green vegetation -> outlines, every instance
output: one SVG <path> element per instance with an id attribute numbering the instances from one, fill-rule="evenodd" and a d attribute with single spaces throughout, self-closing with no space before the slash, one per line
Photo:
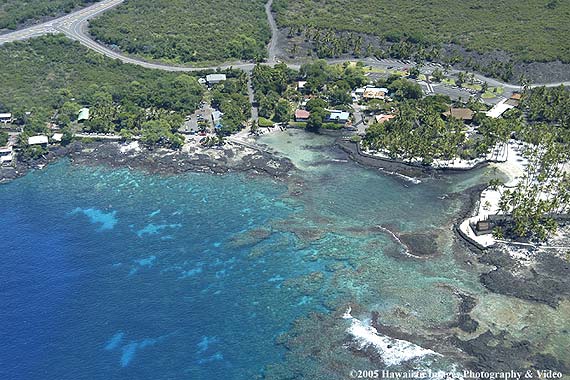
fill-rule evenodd
<path id="1" fill-rule="evenodd" d="M 259 105 L 259 115 L 277 122 L 289 121 L 292 116 L 292 109 L 298 105 L 305 96 L 309 96 L 313 99 L 308 101 L 305 108 L 312 113 L 307 123 L 291 123 L 292 126 L 305 127 L 309 130 L 316 131 L 321 128 L 332 129 L 341 129 L 343 124 L 333 123 L 326 123 L 327 109 L 340 109 L 349 110 L 352 99 L 349 94 L 352 89 L 362 86 L 369 81 L 364 75 L 365 69 L 361 64 L 354 64 L 328 65 L 325 61 L 321 60 L 303 65 L 298 73 L 292 70 L 284 64 L 278 64 L 274 68 L 258 65 L 254 68 L 252 81 L 255 92 L 255 97 Z M 296 82 L 301 80 L 306 82 L 303 89 L 297 89 Z"/>
<path id="2" fill-rule="evenodd" d="M 502 213 L 512 216 L 513 222 L 499 229 L 500 233 L 535 240 L 544 240 L 551 234 L 556 232 L 558 225 L 555 218 L 556 214 L 566 214 L 570 212 L 570 173 L 565 170 L 565 166 L 570 162 L 570 150 L 567 143 L 563 143 L 558 135 L 560 131 L 552 128 L 546 124 L 530 125 L 523 133 L 523 138 L 531 143 L 525 147 L 523 154 L 529 161 L 524 174 L 515 187 L 506 189 L 502 194 L 499 206 Z"/>
<path id="3" fill-rule="evenodd" d="M 435 159 L 443 159 L 450 160 L 462 156 L 468 156 L 467 152 L 460 151 L 460 147 L 466 145 L 466 139 L 463 122 L 452 118 L 446 122 L 441 116 L 441 110 L 447 106 L 447 98 L 437 102 L 428 102 L 424 100 L 411 101 L 404 101 L 399 104 L 397 117 L 380 124 L 373 124 L 368 129 L 363 144 L 367 148 L 386 152 L 391 158 L 409 161 L 420 159 L 425 164 L 429 164 Z"/>
<path id="4" fill-rule="evenodd" d="M 526 110 L 528 118 L 530 122 L 542 122 L 556 127 L 560 127 L 566 134 L 566 141 L 570 141 L 568 138 L 570 134 L 570 91 L 562 86 L 554 88 L 549 88 L 543 87 L 535 88 L 526 92 L 522 99 L 521 107 Z"/>
<path id="5" fill-rule="evenodd" d="M 273 127 L 273 123 L 272 121 L 268 119 L 263 117 L 259 117 L 258 122 L 258 126 L 261 127 Z"/>
<path id="6" fill-rule="evenodd" d="M 190 75 L 151 70 L 109 59 L 61 36 L 47 36 L 18 43 L 6 44 L 0 48 L 0 80 L 3 86 L 0 96 L 0 109 L 10 110 L 17 117 L 21 117 L 22 112 L 42 108 L 51 112 L 61 108 L 68 115 L 76 115 L 76 111 L 84 105 L 94 105 L 99 102 L 122 103 L 140 108 L 154 108 L 187 113 L 194 111 L 201 100 L 203 89 L 197 82 L 196 78 Z"/>
<path id="7" fill-rule="evenodd" d="M 242 60 L 259 60 L 266 57 L 266 46 L 271 36 L 264 10 L 265 0 L 200 0 L 196 1 L 182 0 L 131 0 L 114 9 L 105 13 L 90 23 L 90 31 L 97 39 L 109 44 L 117 45 L 126 52 L 148 58 L 182 63 L 201 62 L 217 62 L 235 59 Z"/>
<path id="8" fill-rule="evenodd" d="M 385 84 L 394 94 L 394 99 L 398 101 L 392 105 L 397 109 L 396 117 L 381 124 L 374 124 L 369 127 L 362 144 L 367 148 L 384 152 L 392 158 L 411 162 L 420 160 L 423 164 L 430 164 L 435 160 L 473 159 L 486 156 L 497 144 L 507 142 L 512 132 L 520 129 L 519 119 L 491 119 L 482 114 L 477 114 L 473 121 L 479 125 L 477 134 L 466 135 L 466 125 L 460 120 L 450 117 L 444 118 L 442 113 L 448 110 L 451 102 L 448 97 L 439 95 L 422 98 L 420 90 L 411 90 L 418 84 L 402 79 L 389 78 Z M 481 105 L 475 102 L 470 102 L 466 106 L 477 112 Z"/>
<path id="9" fill-rule="evenodd" d="M 397 58 L 438 59 L 440 50 L 433 48 L 445 43 L 454 43 L 479 52 L 506 51 L 519 61 L 549 61 L 560 60 L 570 63 L 570 44 L 565 36 L 570 34 L 568 19 L 570 12 L 570 2 L 555 0 L 506 0 L 496 1 L 482 0 L 466 1 L 444 0 L 433 1 L 387 0 L 365 0 L 356 2 L 348 0 L 275 0 L 273 8 L 277 13 L 277 21 L 280 26 L 291 27 L 291 34 L 303 35 L 314 42 L 317 53 L 320 57 L 337 56 L 342 53 L 353 52 L 359 55 L 389 55 Z M 363 38 L 361 34 L 371 34 L 379 37 L 381 43 L 387 43 L 379 52 Z"/>
<path id="10" fill-rule="evenodd" d="M 283 100 L 287 99 L 292 101 L 300 99 L 301 94 L 297 92 L 293 85 L 295 79 L 299 74 L 290 69 L 284 64 L 279 64 L 272 68 L 268 66 L 256 65 L 253 71 L 252 82 L 259 111 L 259 116 L 266 119 L 271 119 L 277 122 L 283 115 L 277 115 L 277 105 L 281 104 L 279 112 L 283 112 Z"/>
<path id="11" fill-rule="evenodd" d="M 556 231 L 557 227 L 555 216 L 559 214 L 570 213 L 570 173 L 567 168 L 570 163 L 570 92 L 562 86 L 555 88 L 542 87 L 525 91 L 521 103 L 521 107 L 526 117 L 526 124 L 519 134 L 519 138 L 526 142 L 523 153 L 528 162 L 523 176 L 514 188 L 507 189 L 501 194 L 500 211 L 513 217 L 513 223 L 500 226 L 499 233 L 528 239 L 543 240 Z M 512 117 L 522 117 L 515 113 Z"/>
<path id="12" fill-rule="evenodd" d="M 235 71 L 232 78 L 228 78 L 227 80 L 215 85 L 212 89 L 211 94 L 212 99 L 211 104 L 223 113 L 221 124 L 215 131 L 221 136 L 227 135 L 241 130 L 245 125 L 251 114 L 251 106 L 248 95 L 247 83 L 248 79 L 244 71 Z"/>
<path id="13" fill-rule="evenodd" d="M 0 110 L 12 111 L 18 123 L 26 125 L 21 141 L 24 145 L 28 136 L 40 133 L 51 135 L 46 126 L 48 122 L 54 123 L 65 131 L 80 128 L 85 132 L 118 133 L 126 138 L 140 134 L 143 142 L 149 145 L 180 146 L 182 140 L 175 132 L 183 122 L 183 116 L 193 112 L 202 100 L 204 89 L 198 82 L 196 76 L 205 73 L 183 74 L 146 69 L 112 60 L 93 52 L 62 36 L 48 36 L 24 42 L 4 45 L 0 50 L 0 81 L 4 84 L 0 96 Z M 226 71 L 228 78 L 225 84 L 216 85 L 212 92 L 213 102 L 225 113 L 224 118 L 230 130 L 247 118 L 244 113 L 249 111 L 245 85 L 246 77 L 242 71 Z M 91 118 L 83 124 L 77 125 L 76 121 L 78 109 L 87 105 L 91 111 Z"/>
<path id="14" fill-rule="evenodd" d="M 3 146 L 5 146 L 8 142 L 9 138 L 9 134 L 7 132 L 3 131 L 1 132 L 0 133 L 0 147 Z"/>
<path id="15" fill-rule="evenodd" d="M 64 13 L 68 13 L 77 8 L 99 0 L 2 0 L 0 3 L 0 30 L 5 29 L 15 29 L 22 24 L 31 20 L 39 20 L 45 17 L 55 16 Z"/>

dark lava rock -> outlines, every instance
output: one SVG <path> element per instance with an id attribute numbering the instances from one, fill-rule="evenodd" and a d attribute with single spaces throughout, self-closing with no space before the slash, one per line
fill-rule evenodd
<path id="1" fill-rule="evenodd" d="M 546 370 L 559 371 L 566 374 L 570 373 L 570 366 L 569 366 L 555 358 L 549 354 L 539 354 L 532 357 L 531 360 L 533 368 L 537 370 Z"/>
<path id="2" fill-rule="evenodd" d="M 437 234 L 433 233 L 404 233 L 398 235 L 399 239 L 407 246 L 409 250 L 413 255 L 422 257 L 429 256 L 434 256 L 440 253 L 440 251 L 437 242 Z"/>
<path id="3" fill-rule="evenodd" d="M 532 355 L 531 345 L 529 341 L 510 341 L 506 338 L 506 334 L 495 335 L 489 331 L 475 338 L 467 341 L 463 341 L 458 338 L 453 338 L 454 344 L 475 359 L 469 363 L 469 367 L 473 370 L 478 371 L 504 371 L 528 369 L 527 363 Z"/>
<path id="4" fill-rule="evenodd" d="M 496 249 L 488 252 L 480 258 L 480 262 L 496 266 L 496 270 L 481 275 L 480 280 L 482 284 L 493 292 L 528 300 L 544 303 L 552 307 L 556 307 L 563 296 L 570 296 L 570 263 L 548 253 L 536 255 L 537 264 L 532 269 L 521 268 L 519 264 L 504 251 Z"/>
<path id="5" fill-rule="evenodd" d="M 475 332 L 479 324 L 477 321 L 471 318 L 470 313 L 477 303 L 475 298 L 470 296 L 466 294 L 459 293 L 458 295 L 461 301 L 459 308 L 459 314 L 456 322 L 449 327 L 457 327 L 466 332 L 471 333 Z"/>

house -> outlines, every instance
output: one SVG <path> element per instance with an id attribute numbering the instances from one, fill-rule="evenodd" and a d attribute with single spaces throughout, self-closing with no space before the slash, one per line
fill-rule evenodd
<path id="1" fill-rule="evenodd" d="M 61 142 L 63 138 L 63 133 L 54 133 L 51 139 L 54 142 Z"/>
<path id="2" fill-rule="evenodd" d="M 298 108 L 295 112 L 295 121 L 298 122 L 307 122 L 310 116 L 310 112 L 305 110 L 299 109 Z"/>
<path id="3" fill-rule="evenodd" d="M 505 112 L 510 109 L 514 108 L 514 106 L 510 104 L 508 104 L 506 99 L 498 103 L 488 111 L 486 113 L 487 116 L 493 118 L 498 118 Z"/>
<path id="4" fill-rule="evenodd" d="M 14 157 L 13 152 L 13 150 L 11 146 L 8 146 L 4 147 L 0 147 L 0 165 L 5 166 L 10 165 L 12 162 Z"/>
<path id="5" fill-rule="evenodd" d="M 77 121 L 79 122 L 83 122 L 89 120 L 90 116 L 90 112 L 89 108 L 81 108 L 78 114 Z"/>
<path id="6" fill-rule="evenodd" d="M 450 117 L 461 120 L 465 122 L 470 122 L 473 120 L 474 112 L 471 110 L 467 108 L 450 108 L 450 110 L 443 113 L 443 116 L 447 118 L 451 118 Z"/>
<path id="7" fill-rule="evenodd" d="M 388 89 L 384 88 L 383 88 L 370 87 L 366 88 L 362 96 L 363 99 L 366 100 L 378 99 L 383 100 L 388 92 Z"/>
<path id="8" fill-rule="evenodd" d="M 307 81 L 298 81 L 296 86 L 298 91 L 303 91 L 301 90 L 305 89 L 305 87 L 307 83 Z"/>
<path id="9" fill-rule="evenodd" d="M 514 107 L 515 107 L 519 106 L 522 96 L 522 94 L 518 93 L 513 93 L 512 95 L 505 103 Z"/>
<path id="10" fill-rule="evenodd" d="M 36 145 L 47 146 L 48 142 L 48 137 L 44 135 L 36 135 L 38 136 L 33 136 L 28 138 L 28 144 L 31 145 Z"/>
<path id="11" fill-rule="evenodd" d="M 11 123 L 12 121 L 12 114 L 10 113 L 0 113 L 0 122 L 5 123 Z"/>
<path id="12" fill-rule="evenodd" d="M 214 110 L 211 115 L 213 123 L 215 126 L 219 123 L 223 116 L 223 113 L 217 110 Z"/>
<path id="13" fill-rule="evenodd" d="M 385 114 L 375 115 L 375 122 L 379 124 L 383 124 L 383 123 L 396 117 L 396 115 Z"/>
<path id="14" fill-rule="evenodd" d="M 206 76 L 206 80 L 208 84 L 208 85 L 212 85 L 217 84 L 227 79 L 226 74 L 210 74 Z"/>
<path id="15" fill-rule="evenodd" d="M 350 113 L 345 111 L 332 110 L 328 117 L 328 121 L 330 121 L 338 123 L 347 123 L 350 117 Z"/>
<path id="16" fill-rule="evenodd" d="M 358 96 L 362 97 L 364 93 L 366 90 L 366 88 L 357 88 L 354 92 L 355 95 Z"/>
<path id="17" fill-rule="evenodd" d="M 202 85 L 206 85 L 207 84 L 207 80 L 204 78 L 199 78 L 198 81 L 198 83 Z"/>

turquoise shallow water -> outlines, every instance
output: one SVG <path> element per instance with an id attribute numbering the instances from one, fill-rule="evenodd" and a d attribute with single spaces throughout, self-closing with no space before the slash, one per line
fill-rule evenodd
<path id="1" fill-rule="evenodd" d="M 330 145 L 331 138 L 307 135 L 269 136 L 263 141 L 291 157 L 303 170 L 285 183 L 235 174 L 220 176 L 193 174 L 164 177 L 133 171 L 72 166 L 64 161 L 0 187 L 0 238 L 3 243 L 0 272 L 1 324 L 0 379 L 251 379 L 262 375 L 267 365 L 284 362 L 286 349 L 275 341 L 292 327 L 295 320 L 315 312 L 330 314 L 351 302 L 383 312 L 383 322 L 409 332 L 424 331 L 452 320 L 459 302 L 452 292 L 454 287 L 477 293 L 482 292 L 476 274 L 463 267 L 455 255 L 451 224 L 460 203 L 445 195 L 474 183 L 472 174 L 414 184 L 345 161 L 339 152 L 314 148 Z M 378 231 L 378 225 L 402 232 L 436 234 L 439 255 L 428 261 L 406 259 L 402 247 L 389 234 Z M 288 195 L 290 187 L 301 191 Z"/>

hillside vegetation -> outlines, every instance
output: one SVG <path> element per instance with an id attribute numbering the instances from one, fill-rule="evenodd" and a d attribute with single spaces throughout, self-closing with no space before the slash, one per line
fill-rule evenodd
<path id="1" fill-rule="evenodd" d="M 195 77 L 156 70 L 145 69 L 138 66 L 125 64 L 105 57 L 82 46 L 62 36 L 48 36 L 17 43 L 7 44 L 0 48 L 0 80 L 2 87 L 0 94 L 0 109 L 15 110 L 27 110 L 37 108 L 56 109 L 63 100 L 74 98 L 80 104 L 91 104 L 95 95 L 103 93 L 112 97 L 115 101 L 127 98 L 142 107 L 157 107 L 177 111 L 192 112 L 201 100 L 202 90 Z M 188 85 L 188 91 L 175 91 L 183 81 Z"/>
<path id="2" fill-rule="evenodd" d="M 264 10 L 265 0 L 130 0 L 122 5 L 106 13 L 91 22 L 90 31 L 97 39 L 105 43 L 118 46 L 126 52 L 144 57 L 182 63 L 197 62 L 218 62 L 228 60 L 247 60 L 260 59 L 266 56 L 266 46 L 271 36 Z"/>
<path id="3" fill-rule="evenodd" d="M 515 60 L 526 61 L 550 61 L 559 60 L 570 63 L 570 43 L 567 37 L 570 33 L 570 2 L 563 0 L 477 0 L 467 1 L 445 0 L 418 1 L 414 0 L 363 0 L 359 1 L 341 0 L 275 0 L 273 8 L 277 15 L 277 22 L 282 27 L 290 27 L 298 33 L 307 32 L 306 27 L 313 28 L 309 32 L 309 39 L 320 32 L 320 39 L 327 38 L 326 31 L 340 31 L 361 33 L 378 36 L 381 40 L 392 43 L 408 42 L 418 45 L 430 46 L 446 43 L 453 43 L 481 53 L 500 50 L 510 53 Z M 356 46 L 360 50 L 367 46 Z"/>
<path id="4" fill-rule="evenodd" d="M 29 21 L 38 20 L 46 17 L 55 16 L 64 13 L 68 13 L 76 8 L 98 1 L 96 0 L 0 0 L 0 32 L 3 29 L 15 29 L 22 24 Z"/>

